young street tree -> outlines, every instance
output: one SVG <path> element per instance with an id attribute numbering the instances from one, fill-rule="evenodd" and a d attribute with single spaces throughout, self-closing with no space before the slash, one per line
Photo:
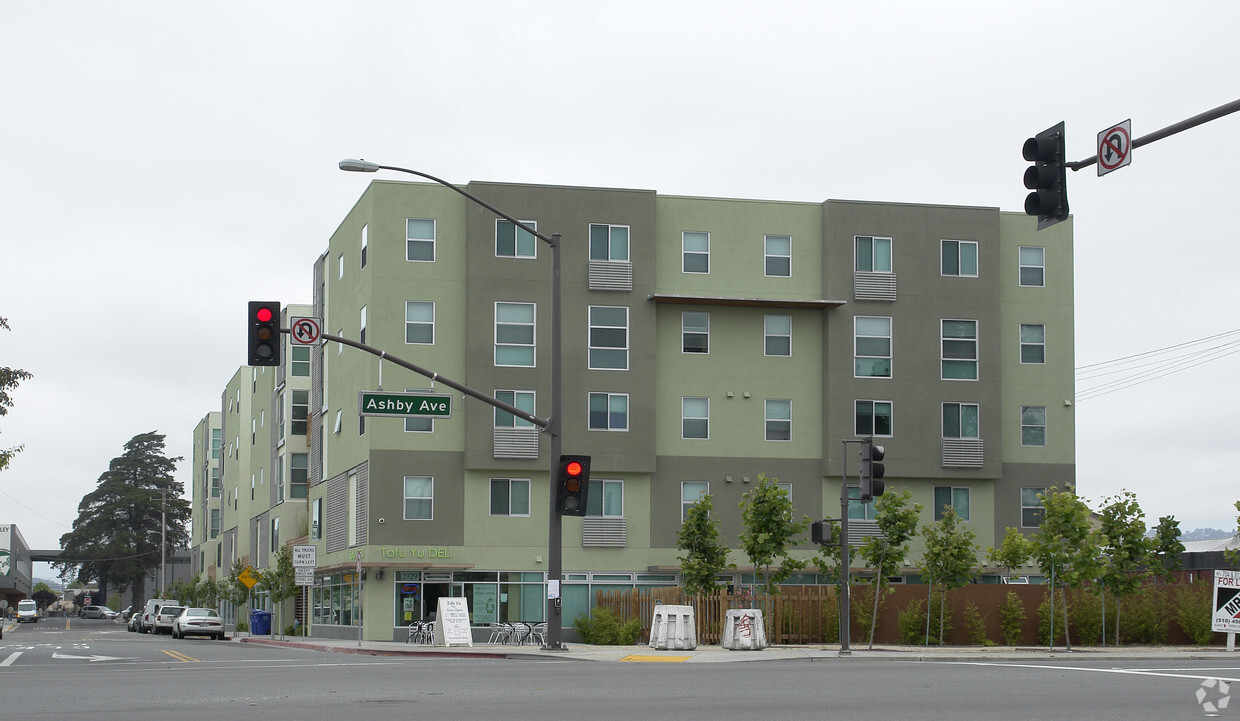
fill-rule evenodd
<path id="1" fill-rule="evenodd" d="M 125 444 L 125 452 L 110 462 L 108 470 L 99 477 L 97 488 L 82 499 L 72 531 L 62 536 L 63 560 L 53 564 L 63 569 L 77 566 L 77 578 L 82 581 L 97 580 L 105 598 L 109 583 L 132 587 L 136 600 L 146 599 L 145 580 L 149 572 L 159 568 L 161 557 L 161 530 L 169 550 L 184 546 L 189 540 L 187 526 L 191 513 L 190 502 L 181 497 L 182 485 L 172 475 L 180 458 L 164 457 L 164 436 L 153 431 L 135 436 Z M 166 528 L 161 527 L 161 518 L 165 519 Z"/>
<path id="2" fill-rule="evenodd" d="M 28 380 L 34 376 L 30 373 L 24 370 L 5 367 L 0 367 L 0 416 L 6 416 L 9 408 L 13 406 L 13 402 L 9 392 L 15 389 L 21 381 Z M 6 468 L 15 454 L 21 451 L 22 445 L 8 449 L 0 448 L 0 472 Z M 0 317 L 0 329 L 10 330 L 6 318 Z"/>
<path id="3" fill-rule="evenodd" d="M 282 546 L 271 556 L 269 566 L 263 571 L 257 585 L 258 590 L 267 592 L 275 610 L 279 611 L 283 601 L 294 596 L 298 592 L 298 587 L 295 583 L 295 573 L 292 563 L 291 553 L 286 546 Z M 282 618 L 276 617 L 277 625 L 283 636 Z"/>
<path id="4" fill-rule="evenodd" d="M 1155 577 L 1165 583 L 1172 579 L 1174 571 L 1180 570 L 1182 566 L 1181 554 L 1186 550 L 1180 540 L 1181 533 L 1178 520 L 1169 515 L 1160 518 L 1158 524 L 1155 528 L 1153 540 L 1154 544 L 1151 565 L 1156 566 Z"/>
<path id="5" fill-rule="evenodd" d="M 780 488 L 776 479 L 769 479 L 763 474 L 759 474 L 756 486 L 742 496 L 741 504 L 743 529 L 739 538 L 742 548 L 754 566 L 755 574 L 762 568 L 762 589 L 769 594 L 777 593 L 779 583 L 805 564 L 789 555 L 790 548 L 803 540 L 810 519 L 806 516 L 801 522 L 793 520 L 791 502 L 786 491 Z"/>
<path id="6" fill-rule="evenodd" d="M 947 592 L 967 584 L 977 560 L 976 534 L 963 525 L 953 506 L 945 506 L 942 519 L 923 527 L 922 534 L 925 541 L 925 549 L 919 567 L 929 579 L 931 584 L 938 584 L 943 591 L 940 596 L 939 640 L 943 642 L 945 603 Z"/>
<path id="7" fill-rule="evenodd" d="M 868 537 L 858 551 L 870 568 L 874 569 L 874 597 L 869 640 L 872 649 L 881 596 L 885 597 L 884 590 L 888 589 L 890 576 L 899 574 L 907 558 L 910 541 L 916 532 L 918 518 L 924 506 L 918 503 L 911 503 L 912 493 L 906 490 L 901 493 L 887 493 L 879 497 L 875 504 L 875 521 L 882 532 L 881 536 Z"/>
<path id="8" fill-rule="evenodd" d="M 712 517 L 713 504 L 711 494 L 705 493 L 687 509 L 685 521 L 678 532 L 678 549 L 684 551 L 684 555 L 678 557 L 682 565 L 682 587 L 687 594 L 707 593 L 715 589 L 717 584 L 716 578 L 719 573 L 735 565 L 728 562 L 729 548 L 718 530 L 719 522 Z"/>
<path id="9" fill-rule="evenodd" d="M 1090 510 L 1083 500 L 1070 490 L 1059 491 L 1053 487 L 1042 497 L 1044 510 L 1042 525 L 1032 539 L 1034 544 L 1034 556 L 1043 574 L 1052 579 L 1052 610 L 1055 587 L 1064 588 L 1063 599 L 1065 642 L 1070 650 L 1067 626 L 1066 589 L 1081 587 L 1097 578 L 1101 569 L 1098 551 L 1106 540 L 1090 526 Z M 1050 628 L 1054 629 L 1053 615 Z"/>
<path id="10" fill-rule="evenodd" d="M 991 563 L 1006 569 L 1006 577 L 1010 579 L 1014 568 L 1023 567 L 1033 554 L 1033 543 L 1016 528 L 1007 526 L 1004 538 L 998 548 L 991 547 L 987 553 L 987 560 Z"/>
<path id="11" fill-rule="evenodd" d="M 1115 644 L 1120 644 L 1120 621 L 1123 598 L 1139 591 L 1142 581 L 1149 573 L 1149 565 L 1155 548 L 1153 539 L 1147 538 L 1144 514 L 1132 492 L 1124 490 L 1120 495 L 1104 499 L 1099 530 L 1105 538 L 1105 544 L 1102 550 L 1106 562 L 1101 574 L 1105 589 L 1110 590 L 1116 599 L 1115 628 Z"/>

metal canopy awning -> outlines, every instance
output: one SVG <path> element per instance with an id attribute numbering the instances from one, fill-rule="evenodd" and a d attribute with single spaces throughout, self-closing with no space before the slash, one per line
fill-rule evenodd
<path id="1" fill-rule="evenodd" d="M 809 300 L 778 298 L 752 298 L 654 293 L 647 296 L 648 300 L 656 303 L 671 304 L 729 306 L 813 310 L 827 310 L 845 305 L 848 301 L 840 300 Z"/>

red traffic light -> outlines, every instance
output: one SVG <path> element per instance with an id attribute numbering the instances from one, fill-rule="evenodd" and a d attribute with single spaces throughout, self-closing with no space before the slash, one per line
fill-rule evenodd
<path id="1" fill-rule="evenodd" d="M 583 468 L 581 463 L 575 460 L 567 463 L 565 470 L 569 476 L 575 477 L 581 475 Z"/>
<path id="2" fill-rule="evenodd" d="M 260 322 L 266 323 L 272 321 L 273 315 L 271 308 L 266 306 L 260 306 L 256 313 L 256 319 Z"/>

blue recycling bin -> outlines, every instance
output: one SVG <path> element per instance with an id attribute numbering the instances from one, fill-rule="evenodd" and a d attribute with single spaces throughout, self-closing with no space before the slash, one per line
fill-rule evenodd
<path id="1" fill-rule="evenodd" d="M 271 621 L 272 615 L 270 612 L 262 610 L 252 610 L 250 614 L 250 631 L 251 635 L 271 635 Z"/>

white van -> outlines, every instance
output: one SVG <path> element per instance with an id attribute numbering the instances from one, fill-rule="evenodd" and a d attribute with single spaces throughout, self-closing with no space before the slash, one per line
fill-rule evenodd
<path id="1" fill-rule="evenodd" d="M 168 605 L 180 605 L 178 600 L 172 599 L 150 599 L 146 603 L 140 620 L 137 625 L 137 630 L 141 633 L 150 633 L 154 631 L 155 617 L 163 606 Z"/>
<path id="2" fill-rule="evenodd" d="M 39 619 L 39 615 L 37 605 L 35 601 L 31 599 L 27 599 L 18 601 L 16 619 L 18 623 L 31 622 L 36 624 Z"/>

